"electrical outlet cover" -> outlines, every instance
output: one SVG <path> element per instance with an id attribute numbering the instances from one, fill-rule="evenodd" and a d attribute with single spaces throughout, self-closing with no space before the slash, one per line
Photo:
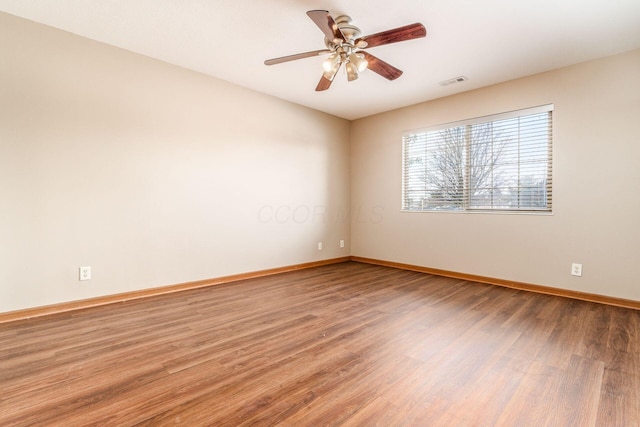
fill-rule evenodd
<path id="1" fill-rule="evenodd" d="M 91 267 L 89 266 L 81 266 L 79 269 L 79 280 L 81 281 L 90 280 L 91 278 Z"/>
<path id="2" fill-rule="evenodd" d="M 571 275 L 576 276 L 582 276 L 582 264 L 576 263 L 572 263 L 571 270 Z"/>

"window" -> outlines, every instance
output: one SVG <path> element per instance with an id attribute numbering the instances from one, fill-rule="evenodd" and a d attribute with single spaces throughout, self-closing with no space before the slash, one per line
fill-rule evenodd
<path id="1" fill-rule="evenodd" d="M 415 131 L 403 133 L 403 211 L 505 211 L 550 212 L 552 203 L 552 117 L 553 105 L 538 107 L 469 120 Z"/>

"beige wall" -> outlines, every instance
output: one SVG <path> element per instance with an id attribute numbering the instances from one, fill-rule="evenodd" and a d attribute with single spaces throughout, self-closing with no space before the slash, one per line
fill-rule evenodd
<path id="1" fill-rule="evenodd" d="M 352 224 L 352 255 L 360 256 L 624 298 L 640 300 L 640 279 L 635 268 L 640 260 L 640 142 L 638 135 L 640 111 L 640 49 L 632 52 L 582 64 L 358 120 L 352 123 L 352 204 L 366 211 L 377 210 L 377 215 L 364 216 Z M 554 103 L 553 215 L 476 214 L 452 213 L 401 213 L 401 131 L 550 103 Z M 572 262 L 583 263 L 583 277 L 572 277 L 569 270 Z"/>
<path id="2" fill-rule="evenodd" d="M 206 76 L 0 13 L 0 312 L 307 262 L 349 255 L 349 122 L 228 84 Z M 93 280 L 78 282 L 78 266 L 92 266 Z M 347 239 L 347 248 L 339 249 L 338 240 Z M 323 251 L 315 249 L 318 241 L 324 241 Z"/>

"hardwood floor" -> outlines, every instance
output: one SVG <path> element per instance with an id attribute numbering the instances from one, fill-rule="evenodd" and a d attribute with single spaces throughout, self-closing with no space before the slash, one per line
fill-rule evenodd
<path id="1" fill-rule="evenodd" d="M 0 325 L 0 426 L 157 425 L 406 426 L 629 426 L 640 425 L 640 311 L 538 294 L 384 267 L 349 262 L 35 319 Z"/>

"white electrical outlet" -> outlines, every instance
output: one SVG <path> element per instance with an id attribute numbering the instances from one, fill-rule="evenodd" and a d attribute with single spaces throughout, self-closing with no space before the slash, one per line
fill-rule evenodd
<path id="1" fill-rule="evenodd" d="M 582 264 L 576 263 L 572 263 L 571 268 L 571 275 L 576 276 L 582 276 Z"/>
<path id="2" fill-rule="evenodd" d="M 339 243 L 340 248 L 344 248 L 345 246 L 345 242 L 344 240 L 340 240 Z"/>
<path id="3" fill-rule="evenodd" d="M 323 249 L 323 245 L 322 242 L 318 242 L 317 247 L 318 250 L 322 250 Z"/>
<path id="4" fill-rule="evenodd" d="M 82 281 L 90 280 L 91 278 L 91 267 L 89 266 L 81 266 L 79 269 L 79 280 Z"/>

